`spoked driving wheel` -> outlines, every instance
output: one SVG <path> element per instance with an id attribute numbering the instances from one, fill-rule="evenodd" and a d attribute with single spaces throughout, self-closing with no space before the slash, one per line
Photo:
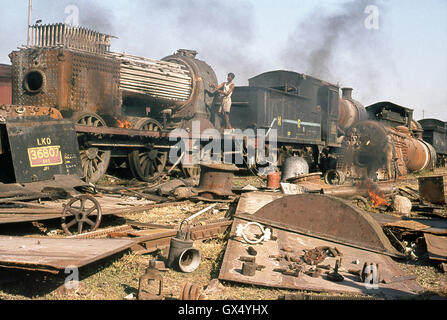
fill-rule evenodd
<path id="1" fill-rule="evenodd" d="M 130 152 L 128 156 L 129 166 L 134 177 L 140 180 L 148 182 L 152 182 L 158 179 L 163 174 L 166 164 L 168 156 L 168 152 L 163 152 L 156 149 L 149 150 L 134 150 Z M 161 124 L 157 121 L 153 119 L 142 119 L 136 123 L 134 127 L 135 129 L 154 132 L 158 132 L 162 130 Z"/>
<path id="2" fill-rule="evenodd" d="M 111 150 L 106 150 L 100 149 L 96 147 L 90 147 L 84 146 L 80 142 L 80 153 L 83 176 L 82 178 L 87 182 L 95 183 L 104 175 L 107 170 L 110 161 L 111 155 Z M 80 113 L 74 115 L 73 118 L 74 121 L 79 124 L 84 125 L 95 127 L 105 127 L 107 126 L 104 120 L 99 116 L 93 113 Z"/>
<path id="3" fill-rule="evenodd" d="M 84 231 L 94 231 L 99 227 L 102 217 L 102 210 L 97 200 L 90 196 L 82 195 L 83 196 L 76 197 L 70 200 L 65 206 L 62 213 L 62 228 L 66 234 L 71 235 L 76 231 L 79 235 Z"/>
<path id="4" fill-rule="evenodd" d="M 186 178 L 191 178 L 200 177 L 200 171 L 201 173 L 200 165 L 183 166 L 182 164 L 181 168 L 182 172 Z"/>

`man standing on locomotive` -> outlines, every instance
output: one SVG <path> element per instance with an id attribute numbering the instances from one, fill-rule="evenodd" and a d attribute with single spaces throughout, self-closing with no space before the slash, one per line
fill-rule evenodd
<path id="1" fill-rule="evenodd" d="M 225 118 L 226 126 L 226 128 L 224 129 L 233 130 L 230 121 L 229 117 L 231 109 L 232 102 L 231 97 L 235 87 L 234 83 L 231 81 L 233 81 L 235 77 L 234 73 L 229 73 L 227 77 L 227 82 L 223 83 L 217 87 L 213 84 L 211 84 L 212 87 L 216 89 L 216 91 L 222 95 L 223 95 L 223 98 L 221 106 L 218 112 L 224 114 Z"/>

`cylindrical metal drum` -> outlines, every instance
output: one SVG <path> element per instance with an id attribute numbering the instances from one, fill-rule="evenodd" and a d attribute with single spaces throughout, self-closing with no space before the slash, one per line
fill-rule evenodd
<path id="1" fill-rule="evenodd" d="M 280 176 L 278 172 L 270 172 L 267 177 L 268 179 L 268 188 L 271 189 L 278 189 L 280 186 Z"/>
<path id="2" fill-rule="evenodd" d="M 213 194 L 219 196 L 230 196 L 234 195 L 232 191 L 232 185 L 234 176 L 234 172 L 239 169 L 234 165 L 224 164 L 201 164 L 201 170 L 198 194 Z"/>

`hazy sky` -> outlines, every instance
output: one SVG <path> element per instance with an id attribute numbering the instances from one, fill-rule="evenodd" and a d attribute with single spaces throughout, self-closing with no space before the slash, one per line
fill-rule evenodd
<path id="1" fill-rule="evenodd" d="M 40 19 L 45 23 L 63 22 L 70 15 L 64 12 L 68 5 L 75 5 L 79 10 L 79 24 L 120 38 L 112 41 L 112 50 L 158 59 L 173 53 L 179 48 L 194 49 L 199 52 L 198 58 L 204 60 L 213 67 L 220 81 L 224 81 L 227 72 L 235 72 L 237 85 L 246 85 L 249 78 L 267 71 L 283 69 L 309 74 L 340 85 L 354 87 L 354 98 L 367 105 L 380 101 L 390 101 L 415 109 L 415 119 L 421 119 L 423 109 L 427 118 L 437 118 L 447 122 L 447 0 L 324 0 L 319 1 L 311 0 L 146 0 L 33 0 L 33 21 Z M 28 0 L 7 1 L 0 0 L 3 5 L 0 13 L 1 37 L 0 46 L 0 63 L 10 63 L 8 53 L 26 43 L 26 32 Z M 378 29 L 365 27 L 365 20 L 371 22 L 371 11 L 364 11 L 370 5 L 377 9 Z"/>

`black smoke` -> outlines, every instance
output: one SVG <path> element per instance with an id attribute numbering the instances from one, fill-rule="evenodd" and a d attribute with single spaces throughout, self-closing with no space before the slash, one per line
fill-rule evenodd
<path id="1" fill-rule="evenodd" d="M 199 52 L 198 58 L 204 60 L 214 68 L 220 81 L 226 80 L 226 74 L 232 72 L 236 74 L 236 82 L 240 84 L 246 82 L 248 78 L 253 76 L 262 71 L 259 61 L 248 53 L 253 39 L 255 30 L 254 21 L 254 7 L 252 2 L 246 0 L 234 1 L 200 0 L 183 1 L 167 0 L 154 0 L 149 2 L 141 1 L 147 9 L 165 16 L 170 21 L 170 25 L 188 47 L 187 49 L 193 49 Z"/>
<path id="2" fill-rule="evenodd" d="M 357 89 L 354 95 L 361 93 L 361 98 L 373 100 L 382 79 L 383 70 L 394 70 L 394 65 L 387 50 L 390 40 L 386 31 L 386 5 L 385 1 L 363 0 L 343 2 L 334 10 L 329 11 L 327 7 L 319 6 L 305 19 L 297 23 L 294 31 L 289 37 L 288 42 L 281 55 L 282 60 L 287 69 L 305 73 L 321 79 L 347 86 L 353 86 Z M 364 11 L 370 5 L 377 6 L 379 15 L 379 29 L 369 29 L 365 27 L 365 21 L 370 14 Z"/>

